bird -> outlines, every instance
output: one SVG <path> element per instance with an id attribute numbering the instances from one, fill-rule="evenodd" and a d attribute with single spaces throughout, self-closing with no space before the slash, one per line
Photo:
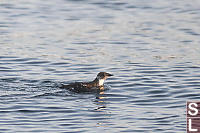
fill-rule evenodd
<path id="1" fill-rule="evenodd" d="M 96 92 L 103 91 L 104 89 L 104 83 L 107 78 L 111 76 L 112 76 L 114 75 L 106 72 L 99 72 L 94 80 L 90 82 L 78 82 L 67 84 L 68 85 L 61 84 L 60 88 L 69 90 L 70 91 L 78 93 L 87 92 Z"/>

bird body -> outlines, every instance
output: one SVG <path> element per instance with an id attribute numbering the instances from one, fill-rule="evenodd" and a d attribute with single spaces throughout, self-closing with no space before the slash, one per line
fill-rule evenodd
<path id="1" fill-rule="evenodd" d="M 90 82 L 77 82 L 66 85 L 63 85 L 59 88 L 67 89 L 71 91 L 79 93 L 80 92 L 89 92 L 100 91 L 104 90 L 104 81 L 109 77 L 114 75 L 104 72 L 100 72 L 94 80 Z"/>

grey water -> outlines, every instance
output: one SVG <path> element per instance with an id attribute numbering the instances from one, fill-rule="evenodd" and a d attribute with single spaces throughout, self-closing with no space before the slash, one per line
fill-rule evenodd
<path id="1" fill-rule="evenodd" d="M 139 132 L 164 132 L 171 132 L 182 133 L 186 131 L 186 118 L 185 105 L 187 100 L 200 100 L 200 1 L 196 0 L 191 1 L 185 0 L 169 0 L 165 1 L 153 0 L 48 0 L 14 0 L 10 1 L 2 0 L 0 2 L 0 132 L 41 132 L 64 133 L 87 132 L 104 132 L 109 133 L 128 132 L 132 133 Z M 100 93 L 84 94 L 77 94 L 58 88 L 59 83 L 68 83 L 78 81 L 89 81 L 94 79 L 97 73 L 103 71 L 116 75 L 106 81 L 106 83 L 111 89 Z"/>

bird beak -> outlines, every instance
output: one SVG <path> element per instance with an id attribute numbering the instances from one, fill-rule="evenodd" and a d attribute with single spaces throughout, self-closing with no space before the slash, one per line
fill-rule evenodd
<path id="1" fill-rule="evenodd" d="M 106 72 L 106 76 L 114 76 L 114 75 L 107 73 Z"/>

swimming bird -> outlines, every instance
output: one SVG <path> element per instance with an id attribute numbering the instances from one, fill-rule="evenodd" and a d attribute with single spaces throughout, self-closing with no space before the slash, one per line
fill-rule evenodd
<path id="1" fill-rule="evenodd" d="M 77 82 L 66 85 L 62 84 L 60 87 L 60 88 L 67 89 L 71 91 L 79 93 L 82 92 L 92 92 L 103 91 L 104 89 L 104 81 L 109 77 L 114 75 L 104 72 L 99 72 L 97 76 L 93 81 L 89 82 Z"/>

